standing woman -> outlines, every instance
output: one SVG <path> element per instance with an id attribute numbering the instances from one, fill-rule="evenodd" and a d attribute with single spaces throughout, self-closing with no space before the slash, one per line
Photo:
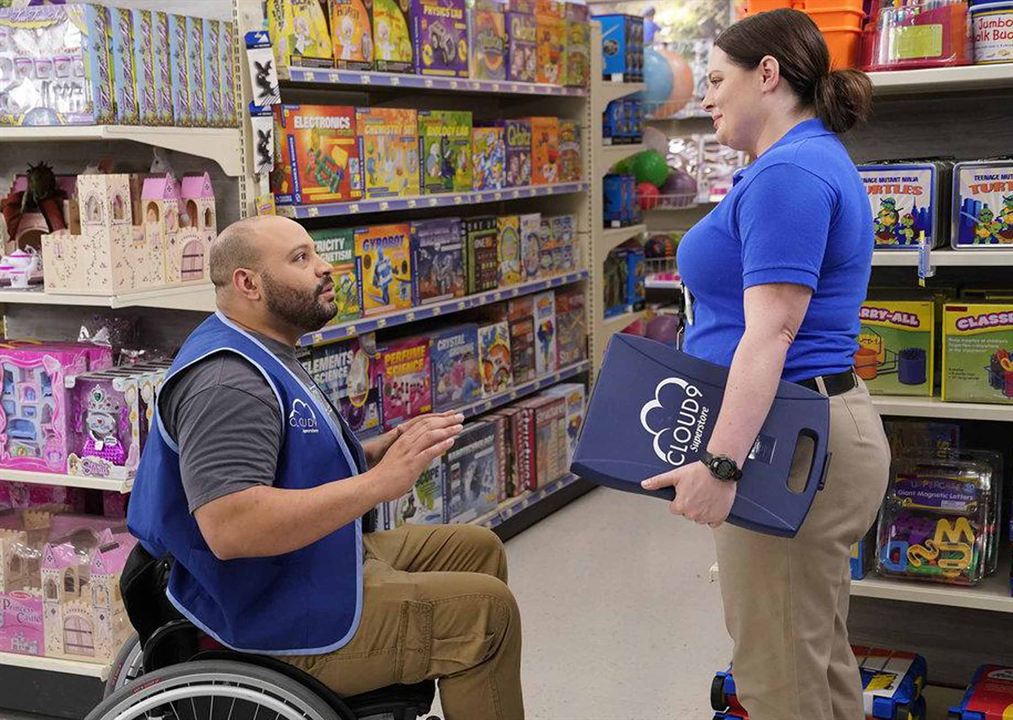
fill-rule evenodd
<path id="1" fill-rule="evenodd" d="M 753 720 L 863 720 L 862 684 L 847 634 L 850 547 L 873 523 L 887 484 L 890 455 L 882 424 L 865 387 L 851 370 L 859 327 L 858 313 L 871 273 L 873 230 L 867 196 L 853 163 L 837 136 L 865 118 L 872 102 L 869 78 L 855 70 L 831 71 L 827 45 L 812 20 L 799 11 L 779 10 L 747 17 L 718 36 L 709 61 L 709 89 L 704 100 L 721 144 L 750 153 L 757 160 L 738 174 L 731 191 L 718 207 L 687 233 L 677 253 L 680 272 L 694 299 L 694 323 L 686 329 L 686 353 L 730 368 L 726 392 L 706 460 L 644 481 L 647 488 L 677 487 L 672 512 L 714 527 L 726 624 L 734 642 L 733 662 L 739 698 Z M 830 397 L 832 461 L 824 490 L 818 493 L 806 521 L 794 539 L 780 538 L 723 525 L 735 497 L 737 476 L 766 417 L 780 379 L 804 385 Z M 797 467 L 791 482 L 803 483 L 806 468 Z"/>

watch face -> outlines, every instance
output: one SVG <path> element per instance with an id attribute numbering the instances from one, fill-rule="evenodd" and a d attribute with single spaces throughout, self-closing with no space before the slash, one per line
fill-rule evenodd
<path id="1" fill-rule="evenodd" d="M 726 459 L 722 459 L 717 462 L 715 470 L 717 475 L 722 479 L 730 479 L 734 477 L 735 471 L 733 463 Z"/>

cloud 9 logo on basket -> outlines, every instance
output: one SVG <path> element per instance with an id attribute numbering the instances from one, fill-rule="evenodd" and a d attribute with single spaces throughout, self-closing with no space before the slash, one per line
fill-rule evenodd
<path id="1" fill-rule="evenodd" d="M 640 418 L 641 425 L 653 436 L 653 448 L 656 455 L 663 461 L 679 468 L 686 463 L 688 453 L 697 452 L 703 443 L 710 412 L 708 407 L 701 403 L 703 393 L 698 387 L 681 378 L 672 377 L 661 381 L 656 387 L 654 399 L 646 403 L 641 409 Z"/>
<path id="2" fill-rule="evenodd" d="M 295 399 L 292 404 L 292 408 L 288 418 L 288 423 L 290 427 L 302 430 L 303 434 L 312 434 L 318 432 L 318 422 L 314 411 L 308 404 L 300 399 Z"/>

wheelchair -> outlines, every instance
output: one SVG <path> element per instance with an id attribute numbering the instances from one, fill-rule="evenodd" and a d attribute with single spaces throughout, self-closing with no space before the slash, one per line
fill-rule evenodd
<path id="1" fill-rule="evenodd" d="M 351 697 L 339 697 L 312 676 L 276 658 L 242 654 L 222 648 L 184 619 L 174 619 L 157 629 L 142 646 L 136 634 L 123 646 L 112 666 L 104 700 L 87 716 L 86 720 L 413 720 L 430 712 L 435 693 L 435 683 L 431 681 L 409 686 L 394 686 Z"/>

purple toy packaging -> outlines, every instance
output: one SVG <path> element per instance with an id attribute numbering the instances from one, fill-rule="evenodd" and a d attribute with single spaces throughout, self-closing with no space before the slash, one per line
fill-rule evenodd
<path id="1" fill-rule="evenodd" d="M 434 336 L 431 341 L 431 356 L 433 399 L 433 411 L 439 412 L 471 403 L 482 396 L 482 381 L 479 364 L 478 335 L 477 325 L 469 324 L 447 329 Z"/>
<path id="2" fill-rule="evenodd" d="M 392 342 L 380 350 L 380 363 L 379 372 L 383 427 L 388 430 L 418 415 L 431 412 L 433 399 L 431 379 L 430 337 L 425 336 L 408 338 Z"/>
<path id="3" fill-rule="evenodd" d="M 124 124 L 138 124 L 140 120 L 134 49 L 134 24 L 133 11 L 121 8 L 109 8 L 112 32 L 111 37 L 111 49 L 117 122 Z"/>
<path id="4" fill-rule="evenodd" d="M 0 480 L 0 511 L 11 509 L 20 510 L 46 507 L 56 512 L 81 513 L 85 511 L 87 497 L 85 489 L 78 488 L 6 481 Z"/>
<path id="5" fill-rule="evenodd" d="M 186 127 L 195 125 L 195 117 L 188 79 L 188 50 L 186 18 L 179 15 L 168 15 L 169 49 L 174 125 Z"/>
<path id="6" fill-rule="evenodd" d="M 507 80 L 521 82 L 535 82 L 537 71 L 537 24 L 534 14 L 511 11 L 506 13 L 508 58 L 507 69 Z"/>
<path id="7" fill-rule="evenodd" d="M 420 305 L 463 296 L 466 288 L 464 253 L 464 242 L 461 232 L 461 221 L 457 218 L 442 218 L 430 220 L 416 221 L 411 224 L 411 248 L 413 271 L 413 304 Z"/>
<path id="8" fill-rule="evenodd" d="M 205 94 L 207 107 L 206 122 L 209 127 L 221 127 L 225 125 L 225 117 L 223 105 L 222 80 L 220 76 L 218 66 L 220 36 L 219 21 L 204 19 L 202 23 L 203 36 L 202 40 L 203 52 L 203 63 L 205 82 Z"/>
<path id="9" fill-rule="evenodd" d="M 235 73 L 234 55 L 236 48 L 236 41 L 233 22 L 219 22 L 219 29 L 220 34 L 219 43 L 220 51 L 218 65 L 219 79 L 222 89 L 223 98 L 222 102 L 226 126 L 235 126 L 237 117 L 237 87 Z"/>
<path id="10" fill-rule="evenodd" d="M 412 16 L 414 25 L 415 61 L 415 74 L 464 78 L 469 76 L 468 29 L 467 9 L 464 0 L 412 0 Z"/>
<path id="11" fill-rule="evenodd" d="M 154 53 L 154 12 L 146 10 L 135 10 L 132 15 L 133 25 L 133 48 L 139 118 L 140 123 L 144 125 L 154 125 L 158 124 L 157 115 L 156 84 Z"/>
<path id="12" fill-rule="evenodd" d="M 521 119 L 503 121 L 505 139 L 506 161 L 506 168 L 505 187 L 521 187 L 531 185 L 532 142 L 531 121 Z"/>
<path id="13" fill-rule="evenodd" d="M 187 79 L 193 116 L 194 125 L 203 126 L 207 125 L 207 89 L 206 85 L 209 79 L 205 76 L 203 43 L 204 35 L 204 26 L 202 18 L 190 17 L 185 17 L 185 26 L 187 41 L 187 54 L 186 59 Z"/>
<path id="14" fill-rule="evenodd" d="M 173 96 L 172 73 L 170 55 L 169 17 L 166 13 L 158 11 L 152 11 L 152 30 L 150 42 L 152 55 L 154 84 L 153 89 L 155 104 L 155 124 L 162 126 L 173 126 Z"/>
<path id="15" fill-rule="evenodd" d="M 134 475 L 140 458 L 141 444 L 140 374 L 124 372 L 95 372 L 64 378 L 70 401 L 70 430 L 68 436 L 68 450 L 67 471 L 70 475 L 105 478 L 126 479 Z"/>
<path id="16" fill-rule="evenodd" d="M 367 335 L 344 341 L 313 347 L 308 358 L 303 360 L 303 366 L 330 402 L 338 409 L 352 431 L 361 437 L 377 433 L 380 426 L 379 392 L 375 384 L 378 360 L 373 335 Z"/>

